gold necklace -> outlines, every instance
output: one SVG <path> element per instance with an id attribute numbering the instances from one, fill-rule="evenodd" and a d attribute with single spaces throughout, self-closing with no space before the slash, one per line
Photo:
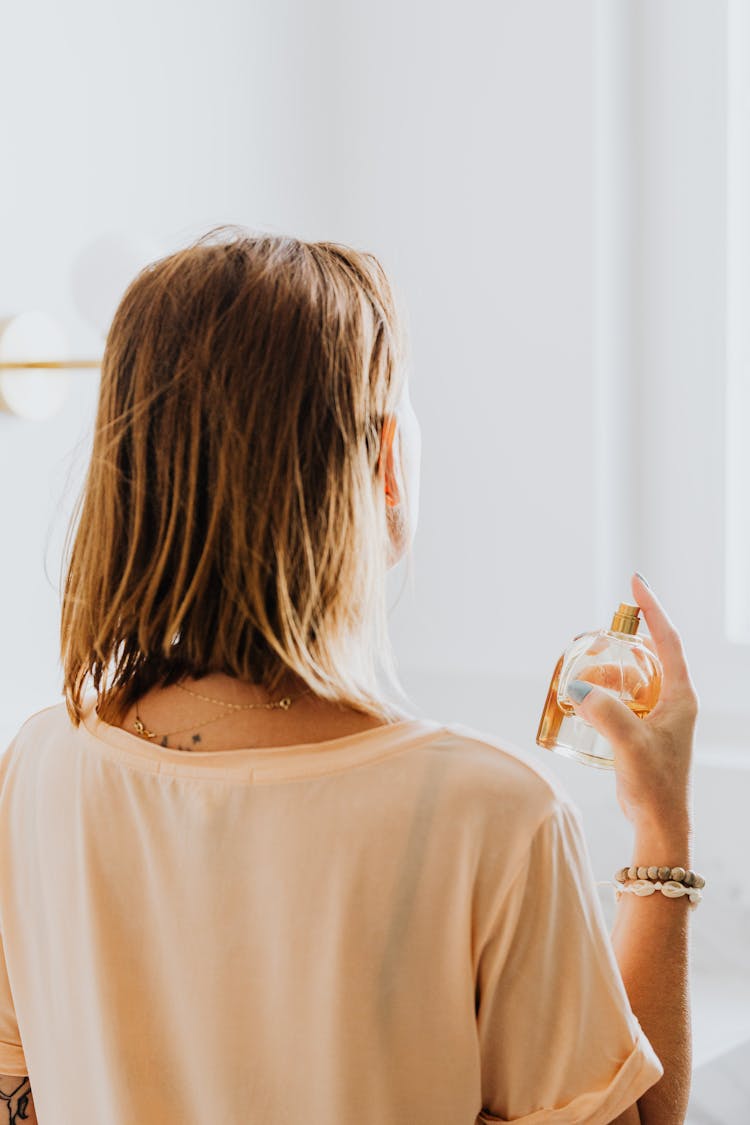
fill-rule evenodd
<path id="1" fill-rule="evenodd" d="M 286 696 L 279 700 L 264 703 L 236 704 L 206 696 L 196 692 L 179 683 L 175 685 L 199 699 L 217 704 L 235 711 L 261 708 L 268 709 L 274 709 L 279 708 L 285 711 L 289 709 L 294 701 L 291 697 Z M 188 727 L 162 734 L 160 746 L 168 748 L 166 739 L 171 735 L 182 733 L 189 730 L 194 731 L 226 716 L 220 715 L 199 724 L 192 724 Z M 138 734 L 150 740 L 159 737 L 156 732 L 147 729 L 138 712 L 136 704 L 134 728 Z M 297 698 L 310 693 L 310 689 L 305 689 Z M 193 735 L 193 742 L 200 742 L 200 736 Z M 189 751 L 192 747 L 176 747 L 176 749 Z"/>

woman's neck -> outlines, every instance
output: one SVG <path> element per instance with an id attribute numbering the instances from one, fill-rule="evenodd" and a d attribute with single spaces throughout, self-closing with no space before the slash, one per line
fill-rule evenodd
<path id="1" fill-rule="evenodd" d="M 204 751 L 262 747 L 277 747 L 335 739 L 386 724 L 385 720 L 316 697 L 299 678 L 286 677 L 275 692 L 270 693 L 259 684 L 253 684 L 219 673 L 212 673 L 199 679 L 188 677 L 179 685 L 152 688 L 131 707 L 120 725 L 124 729 L 153 743 L 175 749 Z M 288 708 L 267 705 L 277 703 L 286 698 L 292 700 Z M 242 709 L 228 707 L 221 704 L 238 704 Z M 154 737 L 147 737 L 141 730 L 149 731 Z M 402 719 L 410 719 L 410 715 L 403 713 Z"/>

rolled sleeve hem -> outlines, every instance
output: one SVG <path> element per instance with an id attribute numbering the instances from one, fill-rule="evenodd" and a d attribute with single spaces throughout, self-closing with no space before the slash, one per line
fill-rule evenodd
<path id="1" fill-rule="evenodd" d="M 633 1103 L 661 1078 L 664 1072 L 663 1066 L 642 1029 L 638 1025 L 636 1041 L 631 1052 L 606 1087 L 581 1094 L 564 1106 L 540 1109 L 521 1117 L 502 1118 L 482 1109 L 477 1117 L 474 1125 L 545 1125 L 550 1122 L 556 1125 L 606 1125 Z"/>
<path id="2" fill-rule="evenodd" d="M 21 1077 L 28 1076 L 28 1070 L 23 1049 L 20 1045 L 10 1043 L 0 1040 L 0 1074 L 6 1075 L 10 1077 Z"/>

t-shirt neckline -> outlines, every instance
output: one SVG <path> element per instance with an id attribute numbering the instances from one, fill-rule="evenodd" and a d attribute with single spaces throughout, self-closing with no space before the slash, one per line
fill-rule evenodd
<path id="1" fill-rule="evenodd" d="M 332 739 L 270 747 L 256 747 L 202 751 L 184 751 L 149 742 L 121 728 L 104 722 L 95 712 L 96 697 L 92 695 L 84 705 L 81 724 L 100 749 L 108 748 L 109 756 L 128 760 L 130 764 L 151 772 L 197 776 L 204 775 L 235 777 L 250 775 L 254 780 L 279 776 L 332 772 L 347 766 L 376 759 L 432 735 L 443 727 L 438 721 L 416 717 L 401 720 Z"/>

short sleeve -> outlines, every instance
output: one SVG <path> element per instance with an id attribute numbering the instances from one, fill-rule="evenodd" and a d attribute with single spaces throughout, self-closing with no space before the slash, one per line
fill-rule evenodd
<path id="1" fill-rule="evenodd" d="M 29 1075 L 20 1037 L 7 969 L 1 921 L 0 922 L 0 1075 L 22 1076 Z M 9 755 L 15 742 L 15 738 L 10 746 L 0 754 L 0 795 L 2 792 Z"/>
<path id="2" fill-rule="evenodd" d="M 29 1075 L 23 1049 L 21 1045 L 19 1031 L 8 977 L 2 937 L 0 932 L 0 1075 L 21 1076 Z"/>
<path id="3" fill-rule="evenodd" d="M 663 1066 L 632 1011 L 607 928 L 578 811 L 573 804 L 558 800 L 536 830 L 524 860 L 500 899 L 478 959 L 476 987 L 478 1036 L 481 1056 L 482 1111 L 477 1122 L 523 1122 L 529 1125 L 606 1125 L 635 1101 L 664 1074 Z"/>

